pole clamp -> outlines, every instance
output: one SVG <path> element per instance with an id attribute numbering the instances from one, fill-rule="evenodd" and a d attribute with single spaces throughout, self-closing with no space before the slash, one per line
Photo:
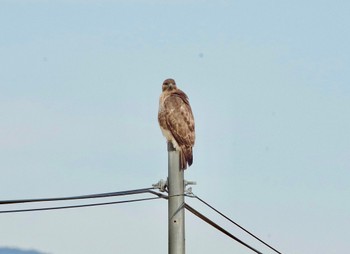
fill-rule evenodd
<path id="1" fill-rule="evenodd" d="M 168 180 L 166 180 L 166 181 L 162 179 L 160 180 L 155 184 L 152 184 L 153 188 L 159 189 L 161 192 L 165 192 L 167 188 L 168 184 Z"/>
<path id="2" fill-rule="evenodd" d="M 189 196 L 193 196 L 194 195 L 192 191 L 192 187 L 189 187 L 187 188 L 188 185 L 194 185 L 198 184 L 194 181 L 190 181 L 184 180 L 184 187 L 185 185 L 184 189 L 185 187 L 184 193 Z"/>

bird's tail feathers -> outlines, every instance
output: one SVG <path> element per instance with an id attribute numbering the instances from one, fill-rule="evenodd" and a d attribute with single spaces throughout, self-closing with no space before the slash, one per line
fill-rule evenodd
<path id="1" fill-rule="evenodd" d="M 181 147 L 180 156 L 180 166 L 183 170 L 187 169 L 187 163 L 189 167 L 190 166 L 191 166 L 193 162 L 193 158 L 192 147 Z"/>
<path id="2" fill-rule="evenodd" d="M 187 169 L 187 161 L 185 155 L 183 151 L 180 151 L 180 169 L 184 170 Z"/>
<path id="3" fill-rule="evenodd" d="M 187 162 L 189 166 L 191 166 L 193 162 L 193 155 L 192 148 L 191 146 L 188 150 L 187 157 Z"/>

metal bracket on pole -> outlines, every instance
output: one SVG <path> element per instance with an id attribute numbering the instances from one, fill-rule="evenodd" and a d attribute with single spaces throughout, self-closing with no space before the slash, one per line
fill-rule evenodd
<path id="1" fill-rule="evenodd" d="M 166 181 L 162 179 L 157 182 L 158 183 L 152 184 L 152 186 L 153 188 L 158 189 L 162 192 L 168 192 L 168 178 Z M 193 195 L 192 191 L 192 187 L 189 187 L 187 188 L 188 185 L 194 185 L 198 184 L 194 181 L 190 181 L 184 180 L 184 193 L 187 195 Z"/>
<path id="2" fill-rule="evenodd" d="M 185 180 L 185 182 L 184 180 L 185 186 L 190 185 L 195 185 L 198 183 L 194 181 L 189 181 Z"/>
<path id="3" fill-rule="evenodd" d="M 185 189 L 184 191 L 185 195 L 189 196 L 193 196 L 194 194 L 192 192 L 192 187 L 189 187 L 187 188 L 188 185 L 194 185 L 198 184 L 194 181 L 190 181 L 184 180 Z"/>
<path id="4" fill-rule="evenodd" d="M 153 187 L 160 190 L 161 192 L 165 192 L 167 189 L 168 184 L 168 180 L 165 181 L 162 179 L 160 180 L 155 184 L 152 184 Z"/>

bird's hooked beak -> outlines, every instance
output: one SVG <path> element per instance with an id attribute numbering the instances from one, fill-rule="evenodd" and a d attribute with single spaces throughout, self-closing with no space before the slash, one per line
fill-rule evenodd
<path id="1" fill-rule="evenodd" d="M 173 84 L 175 83 L 169 83 L 168 85 L 170 89 L 173 89 L 175 85 Z"/>

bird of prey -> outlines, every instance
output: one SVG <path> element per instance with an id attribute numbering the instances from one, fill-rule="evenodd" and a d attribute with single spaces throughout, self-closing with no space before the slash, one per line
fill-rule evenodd
<path id="1" fill-rule="evenodd" d="M 195 142 L 195 126 L 194 119 L 190 104 L 187 96 L 184 92 L 177 88 L 176 83 L 174 79 L 166 79 L 162 85 L 162 92 L 160 96 L 159 103 L 158 120 L 161 130 L 167 141 L 172 143 L 175 149 L 180 152 L 180 168 L 184 170 L 187 166 L 191 166 L 193 161 L 193 154 L 192 149 Z"/>

